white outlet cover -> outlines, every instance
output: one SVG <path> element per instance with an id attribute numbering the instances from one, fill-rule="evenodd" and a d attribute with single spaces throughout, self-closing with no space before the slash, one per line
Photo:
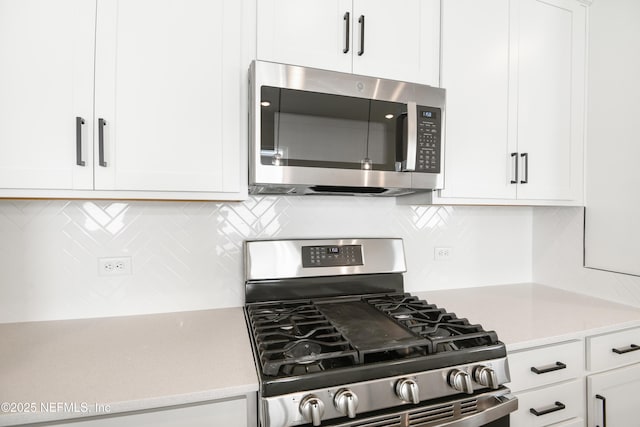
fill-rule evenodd
<path id="1" fill-rule="evenodd" d="M 440 261 L 444 260 L 448 260 L 451 259 L 452 255 L 452 248 L 446 247 L 438 247 L 434 248 L 434 260 Z"/>
<path id="2" fill-rule="evenodd" d="M 131 257 L 106 257 L 104 258 L 98 258 L 98 275 L 101 276 L 108 277 L 130 275 L 132 274 L 132 261 Z"/>

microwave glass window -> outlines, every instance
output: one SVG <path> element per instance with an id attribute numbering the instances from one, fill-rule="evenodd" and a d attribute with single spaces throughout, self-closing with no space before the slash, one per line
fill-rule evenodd
<path id="1" fill-rule="evenodd" d="M 397 103 L 263 86 L 261 90 L 261 163 L 267 165 L 315 167 L 326 167 L 348 169 L 397 170 L 397 145 L 402 143 L 406 130 L 406 105 Z"/>

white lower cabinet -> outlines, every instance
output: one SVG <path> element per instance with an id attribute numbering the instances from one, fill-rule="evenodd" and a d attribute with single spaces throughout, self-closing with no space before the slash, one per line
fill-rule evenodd
<path id="1" fill-rule="evenodd" d="M 611 427 L 638 425 L 639 419 L 638 412 L 640 385 L 640 363 L 589 376 L 587 381 L 588 387 L 588 412 L 589 426 L 602 426 L 607 425 Z"/>
<path id="2" fill-rule="evenodd" d="M 584 341 L 577 339 L 570 341 L 518 351 L 509 354 L 509 361 L 511 376 L 511 382 L 509 386 L 519 400 L 519 406 L 517 411 L 511 415 L 511 427 L 568 426 L 584 426 L 585 406 L 584 359 Z"/>
<path id="3" fill-rule="evenodd" d="M 205 427 L 220 426 L 251 427 L 248 415 L 247 399 L 239 398 L 230 400 L 218 401 L 211 403 L 199 404 L 145 412 L 99 417 L 88 420 L 72 421 L 55 425 L 59 427 Z"/>
<path id="4" fill-rule="evenodd" d="M 510 418 L 512 427 L 606 427 L 631 427 L 640 425 L 638 414 L 640 386 L 640 327 L 609 331 L 597 335 L 577 334 L 573 340 L 509 352 L 511 381 L 508 385 L 519 401 L 518 409 Z"/>
<path id="5" fill-rule="evenodd" d="M 622 427 L 639 425 L 638 408 L 640 401 L 640 328 L 633 328 L 587 338 L 587 367 L 592 374 L 587 377 L 587 395 L 588 427 L 594 427 L 599 426 Z"/>

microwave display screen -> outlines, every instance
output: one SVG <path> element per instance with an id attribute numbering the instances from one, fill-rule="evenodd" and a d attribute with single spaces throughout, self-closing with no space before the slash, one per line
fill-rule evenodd
<path id="1" fill-rule="evenodd" d="M 435 113 L 431 111 L 422 111 L 422 117 L 429 118 L 435 118 Z"/>

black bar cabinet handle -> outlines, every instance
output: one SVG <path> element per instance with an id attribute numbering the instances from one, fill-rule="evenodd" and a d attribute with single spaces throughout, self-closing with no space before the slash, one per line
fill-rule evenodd
<path id="1" fill-rule="evenodd" d="M 522 153 L 521 155 L 522 159 L 523 157 L 525 162 L 524 167 L 524 173 L 525 177 L 524 180 L 519 181 L 521 182 L 519 183 L 524 184 L 528 183 L 528 153 Z"/>
<path id="2" fill-rule="evenodd" d="M 617 354 L 623 354 L 631 352 L 640 350 L 640 346 L 633 344 L 632 343 L 629 347 L 625 348 L 612 348 L 612 352 L 616 353 Z"/>
<path id="3" fill-rule="evenodd" d="M 85 161 L 82 160 L 82 125 L 86 124 L 82 117 L 76 117 L 76 165 L 85 167 Z"/>
<path id="4" fill-rule="evenodd" d="M 365 16 L 361 14 L 358 21 L 360 25 L 360 49 L 358 52 L 358 56 L 363 56 L 365 47 L 364 49 L 365 25 Z"/>
<path id="5" fill-rule="evenodd" d="M 350 48 L 350 12 L 346 12 L 344 15 L 343 19 L 345 24 L 345 45 L 343 51 L 345 54 L 349 52 Z"/>
<path id="6" fill-rule="evenodd" d="M 514 159 L 515 159 L 515 175 L 514 179 L 510 180 L 511 184 L 517 184 L 518 180 L 518 159 L 517 157 L 518 153 L 516 152 L 512 153 L 511 154 L 511 158 Z"/>
<path id="7" fill-rule="evenodd" d="M 553 406 L 547 409 L 541 410 L 539 411 L 533 408 L 530 408 L 530 413 L 534 414 L 536 416 L 540 416 L 549 414 L 558 411 L 565 409 L 566 407 L 562 402 L 556 401 Z"/>
<path id="8" fill-rule="evenodd" d="M 104 159 L 104 127 L 105 127 L 107 123 L 106 122 L 103 118 L 99 118 L 98 124 L 99 154 L 99 165 L 102 167 L 107 167 L 107 163 Z"/>
<path id="9" fill-rule="evenodd" d="M 536 374 L 543 374 L 563 369 L 567 368 L 567 365 L 561 362 L 555 362 L 555 364 L 549 367 L 539 368 L 535 367 L 531 367 L 530 370 Z"/>
<path id="10" fill-rule="evenodd" d="M 595 397 L 600 400 L 602 401 L 602 421 L 603 419 L 602 427 L 606 427 L 606 398 L 598 394 Z M 598 424 L 596 427 L 600 427 Z"/>

